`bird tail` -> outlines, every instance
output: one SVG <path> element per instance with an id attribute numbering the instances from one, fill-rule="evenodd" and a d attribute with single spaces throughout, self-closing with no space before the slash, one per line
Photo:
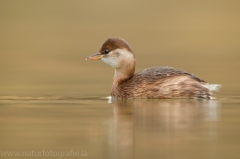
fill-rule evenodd
<path id="1" fill-rule="evenodd" d="M 206 85 L 202 85 L 210 91 L 217 91 L 221 89 L 222 85 L 220 84 L 204 84 Z"/>

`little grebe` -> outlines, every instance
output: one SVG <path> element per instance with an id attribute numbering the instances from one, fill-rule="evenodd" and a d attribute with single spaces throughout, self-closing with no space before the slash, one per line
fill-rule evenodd
<path id="1" fill-rule="evenodd" d="M 128 43 L 124 40 L 120 38 L 109 38 L 102 46 L 99 52 L 86 58 L 86 60 L 101 60 L 107 64 L 113 67 L 115 70 L 111 92 L 111 97 L 124 98 L 197 98 L 212 99 L 214 98 L 211 91 L 216 91 L 221 85 L 215 84 L 210 84 L 199 78 L 191 74 L 179 69 L 168 67 L 154 67 L 146 69 L 134 74 L 135 68 L 135 56 L 130 47 Z"/>

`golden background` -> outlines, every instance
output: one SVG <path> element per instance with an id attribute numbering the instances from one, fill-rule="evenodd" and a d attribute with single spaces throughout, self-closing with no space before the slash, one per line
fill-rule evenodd
<path id="1" fill-rule="evenodd" d="M 96 94 L 108 95 L 114 70 L 101 62 L 84 61 L 86 57 L 98 51 L 105 40 L 110 37 L 121 37 L 129 42 L 137 58 L 137 71 L 151 66 L 170 66 L 180 68 L 196 75 L 210 83 L 218 83 L 223 85 L 222 93 L 233 93 L 239 84 L 240 76 L 240 1 L 229 0 L 191 1 L 182 0 L 140 1 L 110 1 L 52 0 L 34 1 L 30 0 L 12 1 L 0 0 L 0 7 L 0 76 L 0 93 L 6 95 L 14 94 L 55 93 L 73 93 L 92 94 L 94 89 Z"/>

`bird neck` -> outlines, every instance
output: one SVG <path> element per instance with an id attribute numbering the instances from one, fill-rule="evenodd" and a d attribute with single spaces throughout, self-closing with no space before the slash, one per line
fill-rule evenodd
<path id="1" fill-rule="evenodd" d="M 113 84 L 116 85 L 122 81 L 123 81 L 133 76 L 135 71 L 135 59 L 134 62 L 130 63 L 127 63 L 123 64 L 123 66 L 119 68 L 116 68 L 115 71 L 113 80 Z"/>

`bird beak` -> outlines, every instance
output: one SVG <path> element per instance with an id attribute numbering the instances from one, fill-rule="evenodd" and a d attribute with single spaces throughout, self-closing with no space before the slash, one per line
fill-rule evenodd
<path id="1" fill-rule="evenodd" d="M 99 54 L 101 53 L 97 53 L 95 54 L 94 54 L 86 58 L 86 60 L 101 60 L 101 58 L 105 55 Z"/>

